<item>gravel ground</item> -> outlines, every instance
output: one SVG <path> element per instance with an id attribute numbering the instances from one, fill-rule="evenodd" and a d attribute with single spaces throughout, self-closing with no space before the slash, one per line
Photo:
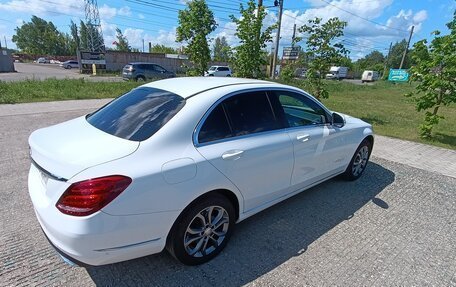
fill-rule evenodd
<path id="1" fill-rule="evenodd" d="M 44 237 L 35 216 L 27 191 L 27 173 L 29 165 L 27 142 L 28 135 L 35 129 L 78 116 L 86 111 L 80 110 L 62 112 L 56 111 L 50 112 L 0 116 L 0 182 L 3 187 L 0 191 L 0 286 L 241 286 L 303 286 L 307 285 L 378 286 L 392 285 L 411 286 L 456 286 L 456 179 L 374 157 L 360 181 L 349 182 L 333 179 L 287 200 L 237 225 L 235 232 L 228 246 L 217 258 L 202 266 L 188 267 L 178 263 L 165 253 L 107 266 L 86 268 L 66 266 L 57 256 Z"/>

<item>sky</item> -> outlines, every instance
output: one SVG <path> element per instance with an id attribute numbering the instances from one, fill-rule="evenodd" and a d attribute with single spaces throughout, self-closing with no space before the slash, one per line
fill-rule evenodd
<path id="1" fill-rule="evenodd" d="M 390 43 L 408 38 L 411 27 L 415 26 L 412 44 L 424 38 L 432 39 L 431 33 L 436 30 L 447 32 L 445 24 L 451 20 L 456 7 L 456 0 L 284 0 L 284 10 L 282 19 L 280 47 L 290 46 L 294 23 L 298 28 L 317 16 L 326 20 L 334 16 L 348 23 L 341 40 L 350 51 L 350 56 L 354 61 L 375 50 L 386 54 Z M 184 44 L 175 42 L 175 33 L 178 22 L 178 10 L 185 9 L 187 0 L 98 0 L 98 6 L 106 47 L 112 47 L 115 37 L 117 27 L 121 29 L 132 47 L 142 50 L 144 41 L 147 49 L 148 42 L 179 48 Z M 35 15 L 53 23 L 60 31 L 69 32 L 69 25 L 71 20 L 77 23 L 85 19 L 84 8 L 84 0 L 0 0 L 0 37 L 3 47 L 6 41 L 8 48 L 17 48 L 12 41 L 15 28 L 30 20 L 31 16 Z M 230 21 L 230 14 L 239 17 L 239 5 L 248 0 L 207 0 L 219 27 L 209 36 L 214 39 L 220 36 L 225 36 L 231 46 L 236 46 L 238 41 L 235 35 L 236 25 Z M 265 25 L 271 25 L 277 22 L 278 8 L 273 6 L 274 0 L 263 0 L 268 13 L 264 22 Z M 300 45 L 305 47 L 305 39 Z"/>

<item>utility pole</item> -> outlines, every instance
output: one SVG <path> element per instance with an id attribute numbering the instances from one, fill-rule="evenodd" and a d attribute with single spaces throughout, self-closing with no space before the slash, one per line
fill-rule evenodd
<path id="1" fill-rule="evenodd" d="M 146 40 L 142 39 L 142 51 L 144 54 L 145 50 L 145 41 Z"/>
<path id="2" fill-rule="evenodd" d="M 276 76 L 275 73 L 277 62 L 278 53 L 279 47 L 280 35 L 281 25 L 281 21 L 283 9 L 283 1 L 285 0 L 279 0 L 279 6 L 278 25 L 276 37 L 274 54 L 273 61 L 273 65 L 271 70 L 272 72 L 271 78 L 274 79 L 275 79 Z"/>
<path id="3" fill-rule="evenodd" d="M 406 48 L 405 48 L 402 59 L 400 65 L 399 69 L 402 69 L 405 59 L 410 43 L 414 29 L 414 26 L 412 26 L 409 37 Z"/>
<path id="4" fill-rule="evenodd" d="M 296 30 L 297 26 L 295 23 L 293 29 L 292 42 L 292 46 L 293 48 L 295 44 L 296 34 Z"/>
<path id="5" fill-rule="evenodd" d="M 263 0 L 258 0 L 257 14 L 257 18 L 259 15 L 259 11 L 261 6 L 263 6 Z"/>
<path id="6" fill-rule="evenodd" d="M 389 62 L 390 55 L 392 47 L 392 42 L 390 42 L 389 50 L 385 61 L 383 74 L 382 76 L 386 75 L 387 70 L 387 66 Z"/>

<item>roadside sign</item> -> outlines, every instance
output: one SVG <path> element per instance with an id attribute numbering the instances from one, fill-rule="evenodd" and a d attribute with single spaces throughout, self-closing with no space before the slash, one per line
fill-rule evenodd
<path id="1" fill-rule="evenodd" d="M 283 50 L 283 54 L 282 59 L 287 60 L 297 60 L 299 56 L 299 54 L 301 47 L 299 46 L 295 47 L 284 47 Z"/>
<path id="2" fill-rule="evenodd" d="M 89 64 L 89 65 L 93 64 L 102 65 L 106 65 L 105 54 L 106 53 L 100 52 L 89 52 L 81 51 L 80 54 L 80 60 L 81 64 Z"/>
<path id="3" fill-rule="evenodd" d="M 388 77 L 388 81 L 399 82 L 407 82 L 409 79 L 409 73 L 404 69 L 390 69 L 389 75 Z"/>

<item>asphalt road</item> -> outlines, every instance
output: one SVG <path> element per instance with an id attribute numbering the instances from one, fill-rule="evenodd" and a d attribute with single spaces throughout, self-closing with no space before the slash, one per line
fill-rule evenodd
<path id="1" fill-rule="evenodd" d="M 107 266 L 86 268 L 66 266 L 57 256 L 44 237 L 34 214 L 27 190 L 27 174 L 29 165 L 27 139 L 33 130 L 84 114 L 87 110 L 57 111 L 42 113 L 37 109 L 33 112 L 20 115 L 8 115 L 0 117 L 0 246 L 0 286 L 241 286 L 302 286 L 306 285 L 375 286 L 456 286 L 456 179 L 418 169 L 374 157 L 362 178 L 354 182 L 347 182 L 335 179 L 304 192 L 273 207 L 237 225 L 233 237 L 225 250 L 215 259 L 205 265 L 194 267 L 182 266 L 165 253 Z"/>
<path id="2" fill-rule="evenodd" d="M 31 79 L 42 80 L 50 78 L 63 79 L 76 79 L 83 78 L 92 81 L 122 81 L 121 77 L 107 76 L 103 76 L 93 77 L 89 75 L 85 75 L 79 74 L 78 69 L 65 69 L 61 67 L 56 64 L 48 64 L 26 63 L 14 63 L 16 72 L 12 73 L 0 73 L 0 81 L 5 81 L 9 82 L 14 81 L 23 81 L 27 79 Z"/>

